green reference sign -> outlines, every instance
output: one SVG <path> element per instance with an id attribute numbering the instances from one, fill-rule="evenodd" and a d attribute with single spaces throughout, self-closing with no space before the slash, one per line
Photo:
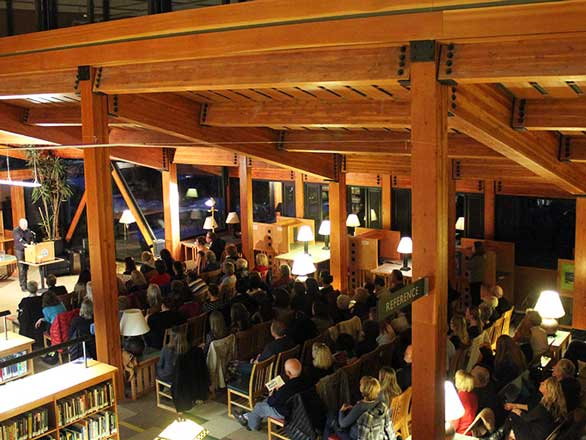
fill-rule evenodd
<path id="1" fill-rule="evenodd" d="M 399 310 L 420 298 L 427 295 L 429 291 L 429 284 L 427 278 L 421 278 L 413 283 L 405 286 L 399 290 L 394 292 L 381 295 L 378 300 L 378 319 L 382 320 L 394 312 Z"/>

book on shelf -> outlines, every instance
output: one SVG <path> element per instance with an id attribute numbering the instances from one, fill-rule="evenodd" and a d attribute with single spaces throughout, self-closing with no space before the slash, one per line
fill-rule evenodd
<path id="1" fill-rule="evenodd" d="M 114 398 L 114 392 L 111 382 L 106 382 L 87 389 L 81 392 L 60 400 L 57 402 L 58 416 L 58 425 L 62 426 L 84 417 L 89 414 L 112 405 Z"/>
<path id="2" fill-rule="evenodd" d="M 0 370 L 0 382 L 2 382 L 15 378 L 22 376 L 28 372 L 28 366 L 26 361 L 20 362 L 1 369 Z M 15 353 L 0 358 L 0 361 L 5 361 L 27 354 L 26 350 L 21 352 Z"/>
<path id="3" fill-rule="evenodd" d="M 41 435 L 49 430 L 49 411 L 48 407 L 43 407 L 18 416 L 0 423 L 0 440 L 23 440 Z"/>
<path id="4" fill-rule="evenodd" d="M 106 411 L 89 417 L 85 420 L 83 422 L 75 423 L 60 430 L 60 440 L 98 440 L 106 438 L 116 433 L 116 416 L 114 412 L 110 411 Z"/>

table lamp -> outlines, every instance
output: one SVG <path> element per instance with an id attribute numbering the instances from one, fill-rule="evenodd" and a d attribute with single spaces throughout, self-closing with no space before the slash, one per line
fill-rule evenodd
<path id="1" fill-rule="evenodd" d="M 557 319 L 566 315 L 558 292 L 550 290 L 546 290 L 541 292 L 534 309 L 539 313 L 542 319 L 542 323 L 541 325 L 546 331 L 548 335 L 555 335 L 558 327 Z"/>
<path id="2" fill-rule="evenodd" d="M 325 250 L 329 250 L 329 238 L 331 231 L 331 225 L 330 220 L 323 220 L 318 231 L 318 234 L 324 236 L 324 240 L 325 244 L 323 248 L 321 249 Z"/>
<path id="3" fill-rule="evenodd" d="M 451 421 L 460 419 L 465 413 L 465 410 L 458 395 L 453 383 L 449 381 L 444 381 L 445 403 L 445 416 L 446 430 L 449 426 L 449 422 Z"/>
<path id="4" fill-rule="evenodd" d="M 157 436 L 155 440 L 202 440 L 210 433 L 204 427 L 191 420 L 179 417 L 169 425 L 159 434 Z"/>
<path id="5" fill-rule="evenodd" d="M 120 334 L 125 337 L 131 338 L 133 339 L 132 352 L 135 356 L 140 356 L 144 350 L 145 345 L 142 336 L 150 331 L 148 324 L 140 309 L 128 309 L 123 311 L 122 317 L 120 321 Z"/>
<path id="6" fill-rule="evenodd" d="M 124 225 L 124 239 L 126 242 L 127 238 L 127 235 L 128 225 L 136 222 L 136 220 L 133 215 L 131 211 L 129 209 L 125 209 L 122 214 L 118 222 Z"/>
<path id="7" fill-rule="evenodd" d="M 371 208 L 370 211 L 370 221 L 375 222 L 379 221 L 378 220 L 378 217 L 376 212 L 375 210 Z"/>
<path id="8" fill-rule="evenodd" d="M 204 222 L 203 229 L 206 230 L 212 230 L 212 232 L 215 232 L 215 228 L 219 227 L 214 217 L 212 216 L 207 216 Z"/>
<path id="9" fill-rule="evenodd" d="M 455 227 L 456 230 L 459 231 L 464 231 L 465 229 L 465 218 L 463 217 L 459 217 L 456 222 Z"/>
<path id="10" fill-rule="evenodd" d="M 355 214 L 349 214 L 346 220 L 346 226 L 348 227 L 355 228 L 360 226 L 360 221 L 357 215 Z M 353 235 L 355 235 L 355 230 L 354 228 Z"/>
<path id="11" fill-rule="evenodd" d="M 308 225 L 303 225 L 299 228 L 297 236 L 297 240 L 303 242 L 304 246 L 304 252 L 305 254 L 309 254 L 309 242 L 313 241 L 314 239 L 314 235 L 312 230 L 310 226 Z"/>
<path id="12" fill-rule="evenodd" d="M 412 254 L 413 249 L 412 240 L 410 237 L 402 237 L 397 248 L 397 252 L 401 254 L 403 259 L 403 266 L 399 269 L 402 271 L 408 271 L 412 269 L 408 266 L 409 262 L 409 255 Z"/>
<path id="13" fill-rule="evenodd" d="M 296 256 L 294 260 L 293 265 L 291 272 L 292 274 L 298 276 L 299 281 L 304 281 L 308 275 L 315 272 L 316 268 L 313 262 L 312 257 L 308 254 L 304 253 Z"/>
<path id="14" fill-rule="evenodd" d="M 235 212 L 229 212 L 225 222 L 226 224 L 231 225 L 239 224 L 240 222 L 239 215 Z M 236 229 L 237 228 L 233 227 L 233 235 L 236 236 Z"/>
<path id="15" fill-rule="evenodd" d="M 199 197 L 198 190 L 195 188 L 188 188 L 185 195 L 186 198 L 197 198 Z"/>

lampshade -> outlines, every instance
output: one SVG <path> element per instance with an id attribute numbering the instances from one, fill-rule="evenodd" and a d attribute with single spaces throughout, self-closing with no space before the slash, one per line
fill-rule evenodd
<path id="1" fill-rule="evenodd" d="M 195 188 L 188 188 L 188 189 L 186 192 L 185 197 L 190 198 L 198 198 L 198 190 Z"/>
<path id="2" fill-rule="evenodd" d="M 358 227 L 360 226 L 360 222 L 358 216 L 355 214 L 349 214 L 346 220 L 346 226 L 351 227 Z"/>
<path id="3" fill-rule="evenodd" d="M 378 221 L 378 217 L 375 210 L 371 208 L 370 211 L 370 220 L 374 222 Z"/>
<path id="4" fill-rule="evenodd" d="M 157 436 L 155 440 L 203 440 L 208 435 L 208 431 L 204 427 L 189 419 L 180 418 L 175 420 L 169 425 Z"/>
<path id="5" fill-rule="evenodd" d="M 397 248 L 397 252 L 401 254 L 411 254 L 413 250 L 412 239 L 409 237 L 402 237 Z"/>
<path id="6" fill-rule="evenodd" d="M 465 218 L 463 217 L 459 217 L 456 222 L 455 227 L 456 230 L 460 231 L 464 231 L 465 229 Z"/>
<path id="7" fill-rule="evenodd" d="M 331 225 L 330 220 L 323 220 L 318 231 L 319 234 L 325 236 L 330 235 L 331 229 Z"/>
<path id="8" fill-rule="evenodd" d="M 313 241 L 314 239 L 314 235 L 312 230 L 310 226 L 308 225 L 302 225 L 299 229 L 298 231 L 297 238 L 298 241 L 306 242 Z"/>
<path id="9" fill-rule="evenodd" d="M 545 290 L 547 291 L 542 291 L 537 302 L 535 306 L 535 310 L 539 313 L 542 318 L 551 319 L 557 319 L 563 317 L 565 314 L 565 312 L 558 292 L 550 290 Z"/>
<path id="10" fill-rule="evenodd" d="M 240 220 L 238 214 L 235 212 L 229 212 L 225 223 L 228 224 L 236 224 L 240 223 Z"/>
<path id="11" fill-rule="evenodd" d="M 445 420 L 447 421 L 458 420 L 465 414 L 465 410 L 458 395 L 454 385 L 449 381 L 445 381 L 444 385 L 445 395 Z"/>
<path id="12" fill-rule="evenodd" d="M 310 255 L 303 253 L 296 256 L 294 260 L 293 265 L 291 272 L 293 275 L 304 276 L 308 275 L 316 271 L 316 268 L 314 264 Z"/>
<path id="13" fill-rule="evenodd" d="M 120 322 L 120 332 L 122 336 L 139 336 L 148 333 L 150 329 L 145 318 L 142 313 L 140 309 L 128 309 L 123 311 L 123 315 Z"/>
<path id="14" fill-rule="evenodd" d="M 209 217 L 206 217 L 203 227 L 204 230 L 210 230 L 214 229 L 218 227 L 218 225 L 216 221 L 212 216 L 207 216 Z"/>
<path id="15" fill-rule="evenodd" d="M 209 199 L 204 202 L 204 203 L 206 206 L 211 208 L 211 207 L 215 206 L 216 202 L 214 198 L 212 197 L 209 198 Z"/>
<path id="16" fill-rule="evenodd" d="M 119 218 L 119 223 L 128 225 L 136 222 L 136 220 L 133 215 L 129 209 L 125 209 L 127 210 L 124 210 L 120 219 Z"/>

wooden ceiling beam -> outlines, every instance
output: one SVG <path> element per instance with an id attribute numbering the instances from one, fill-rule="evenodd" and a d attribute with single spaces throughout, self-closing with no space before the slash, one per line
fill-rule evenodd
<path id="1" fill-rule="evenodd" d="M 23 99 L 31 95 L 48 94 L 72 94 L 77 92 L 77 82 L 76 77 L 77 73 L 77 69 L 69 69 L 62 71 L 53 71 L 32 73 L 28 74 L 24 73 L 4 76 L 0 76 L 0 99 Z"/>
<path id="2" fill-rule="evenodd" d="M 554 98 L 542 99 L 527 99 L 515 100 L 512 122 L 512 126 L 516 129 L 523 129 L 539 131 L 586 131 L 586 100 L 583 96 L 569 99 L 558 99 Z"/>
<path id="3" fill-rule="evenodd" d="M 165 169 L 164 162 L 164 157 L 163 148 L 151 147 L 129 147 L 118 146 L 110 148 L 111 159 L 122 161 L 159 170 Z"/>
<path id="4" fill-rule="evenodd" d="M 214 147 L 178 147 L 175 151 L 173 162 L 178 164 L 201 165 L 226 166 L 238 166 L 238 153 L 236 153 Z"/>
<path id="5" fill-rule="evenodd" d="M 450 120 L 450 126 L 486 145 L 526 168 L 535 174 L 545 178 L 550 182 L 573 194 L 586 194 L 586 170 L 576 165 L 560 162 L 558 158 L 559 139 L 553 134 L 542 132 L 519 132 L 510 127 L 510 123 L 512 108 L 512 99 L 503 91 L 492 85 L 462 85 L 453 88 L 452 93 L 451 111 L 454 116 Z"/>
<path id="6" fill-rule="evenodd" d="M 136 127 L 131 129 L 126 127 L 111 126 L 109 134 L 109 140 L 110 144 L 121 145 L 136 145 L 173 147 L 177 145 L 186 144 L 185 140 L 177 137 L 151 130 Z"/>
<path id="7" fill-rule="evenodd" d="M 290 128 L 318 127 L 377 128 L 406 128 L 410 126 L 410 118 L 409 114 L 410 104 L 406 102 L 384 101 L 336 101 L 332 102 L 315 100 L 316 101 L 298 101 L 293 104 L 285 105 L 280 102 L 245 103 L 231 104 L 210 104 L 201 122 L 206 125 L 222 127 L 283 126 Z"/>
<path id="8" fill-rule="evenodd" d="M 177 95 L 167 94 L 150 94 L 148 95 L 122 95 L 118 96 L 116 105 L 113 104 L 114 97 L 110 97 L 110 114 L 122 121 L 140 125 L 151 130 L 180 138 L 193 143 L 201 143 L 201 146 L 216 147 L 243 154 L 248 156 L 320 177 L 331 179 L 335 178 L 334 156 L 329 154 L 295 154 L 278 150 L 276 136 L 271 130 L 258 128 L 238 129 L 211 127 L 202 127 L 197 120 L 202 108 L 199 104 Z"/>
<path id="9" fill-rule="evenodd" d="M 81 126 L 81 111 L 80 107 L 76 105 L 71 106 L 55 107 L 33 107 L 28 109 L 25 113 L 25 123 L 30 125 L 47 126 Z M 115 118 L 109 118 L 109 126 L 114 127 L 126 127 L 130 124 L 119 123 Z"/>
<path id="10" fill-rule="evenodd" d="M 503 42 L 457 43 L 442 45 L 441 50 L 438 77 L 440 81 L 456 82 L 461 84 L 470 83 L 492 83 L 522 81 L 527 82 L 556 79 L 562 79 L 566 81 L 586 81 L 586 36 L 570 35 L 562 38 L 540 39 L 519 39 L 515 41 Z"/>
<path id="11" fill-rule="evenodd" d="M 586 163 L 586 136 L 562 136 L 560 140 L 559 156 L 561 161 L 567 161 L 575 163 Z"/>
<path id="12" fill-rule="evenodd" d="M 94 91 L 109 94 L 115 94 L 244 89 L 340 85 L 390 85 L 409 78 L 408 53 L 408 46 L 359 49 L 311 49 L 299 51 L 291 51 L 279 54 L 259 54 L 207 59 L 105 67 L 101 71 L 101 77 L 94 87 Z"/>

